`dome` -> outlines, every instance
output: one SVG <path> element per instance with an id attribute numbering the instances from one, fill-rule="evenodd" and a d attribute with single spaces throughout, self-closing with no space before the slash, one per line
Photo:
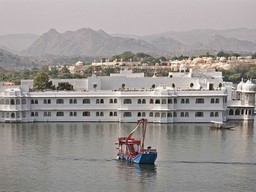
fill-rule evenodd
<path id="1" fill-rule="evenodd" d="M 237 91 L 242 91 L 244 83 L 243 81 L 243 77 L 241 81 L 237 86 Z"/>
<path id="2" fill-rule="evenodd" d="M 200 63 L 204 63 L 204 60 L 201 58 L 194 58 L 193 61 L 193 63 L 197 64 Z"/>
<path id="3" fill-rule="evenodd" d="M 247 80 L 247 82 L 243 85 L 242 90 L 244 92 L 255 92 L 256 86 L 254 83 L 253 84 L 251 80 Z"/>
<path id="4" fill-rule="evenodd" d="M 81 61 L 79 61 L 74 65 L 79 66 L 83 66 L 83 62 Z"/>

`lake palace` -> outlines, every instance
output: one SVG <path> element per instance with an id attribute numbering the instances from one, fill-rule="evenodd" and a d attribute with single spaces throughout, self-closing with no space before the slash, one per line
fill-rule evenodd
<path id="1" fill-rule="evenodd" d="M 96 76 L 94 73 L 91 77 L 84 79 L 52 79 L 53 84 L 57 86 L 61 82 L 69 82 L 73 87 L 73 91 L 44 90 L 46 91 L 33 91 L 33 80 L 22 80 L 20 86 L 2 84 L 0 87 L 0 122 L 48 122 L 63 121 L 74 122 L 78 121 L 85 122 L 136 122 L 137 119 L 146 118 L 149 122 L 158 123 L 195 122 L 226 121 L 231 119 L 244 120 L 254 120 L 255 96 L 255 84 L 250 80 L 240 82 L 234 90 L 232 82 L 224 82 L 222 78 L 222 72 L 218 72 L 213 69 L 191 69 L 186 73 L 181 64 L 179 72 L 169 73 L 168 77 L 145 77 L 143 73 L 133 73 L 132 70 L 123 70 L 118 74 L 110 74 L 110 76 Z"/>

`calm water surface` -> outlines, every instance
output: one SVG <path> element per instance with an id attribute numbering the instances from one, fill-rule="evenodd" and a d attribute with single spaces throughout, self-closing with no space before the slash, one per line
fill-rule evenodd
<path id="1" fill-rule="evenodd" d="M 158 157 L 155 166 L 147 166 L 131 165 L 115 160 L 117 151 L 114 144 L 119 136 L 125 136 L 134 128 L 136 124 L 102 123 L 41 123 L 19 124 L 0 124 L 0 191 L 109 191 L 113 192 L 154 191 L 194 192 L 205 191 L 210 192 L 251 191 L 256 191 L 256 140 L 254 122 L 234 122 L 237 126 L 234 131 L 215 131 L 207 129 L 207 124 L 148 124 L 146 144 L 158 149 Z M 139 137 L 139 132 L 134 135 Z"/>

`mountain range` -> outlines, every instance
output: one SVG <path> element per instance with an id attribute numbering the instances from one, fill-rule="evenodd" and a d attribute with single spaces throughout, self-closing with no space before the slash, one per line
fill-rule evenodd
<path id="1" fill-rule="evenodd" d="M 135 53 L 140 52 L 156 55 L 166 56 L 179 55 L 188 55 L 205 54 L 206 52 L 215 53 L 222 50 L 223 51 L 241 53 L 252 53 L 256 52 L 256 29 L 239 28 L 235 29 L 219 30 L 197 30 L 178 32 L 172 31 L 161 33 L 143 36 L 120 34 L 109 34 L 101 30 L 97 31 L 89 28 L 82 28 L 75 31 L 67 31 L 63 33 L 58 32 L 56 29 L 51 29 L 47 32 L 41 35 L 22 34 L 10 35 L 4 35 L 0 36 L 0 46 L 2 54 L 3 55 L 3 50 L 10 52 L 4 56 L 11 55 L 12 52 L 16 55 L 5 59 L 5 63 L 7 61 L 12 65 L 18 65 L 18 59 L 13 59 L 22 55 L 21 61 L 28 59 L 33 56 L 33 61 L 28 63 L 37 64 L 35 57 L 41 57 L 47 55 L 54 55 L 55 57 L 64 58 L 76 58 L 80 56 L 93 57 L 110 57 L 126 51 L 131 51 Z M 3 63 L 3 56 L 1 59 L 0 64 Z M 61 59 L 64 63 L 66 59 Z"/>

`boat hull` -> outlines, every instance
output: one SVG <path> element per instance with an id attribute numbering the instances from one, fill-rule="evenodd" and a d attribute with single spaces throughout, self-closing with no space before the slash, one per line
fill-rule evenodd
<path id="1" fill-rule="evenodd" d="M 132 157 L 126 156 L 122 154 L 118 154 L 118 159 L 124 160 L 135 163 L 140 164 L 154 164 L 156 160 L 157 156 L 157 153 L 155 152 L 144 152 L 140 153 L 134 157 Z"/>

